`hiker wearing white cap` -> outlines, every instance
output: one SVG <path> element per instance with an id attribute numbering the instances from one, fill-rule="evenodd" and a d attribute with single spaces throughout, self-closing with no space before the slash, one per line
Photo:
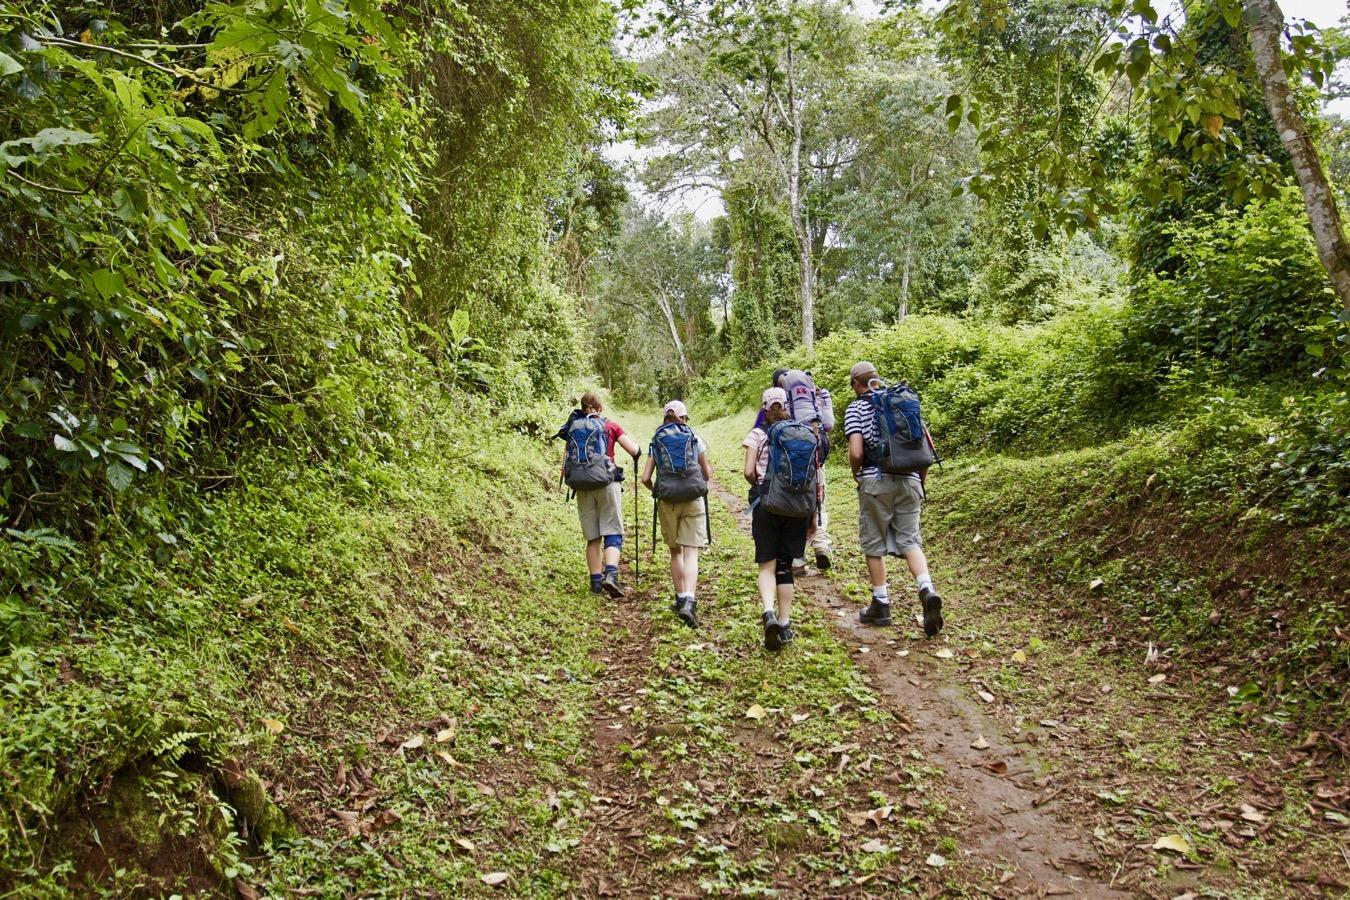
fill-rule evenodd
<path id="1" fill-rule="evenodd" d="M 849 463 L 858 486 L 859 508 L 859 540 L 866 559 L 872 591 L 872 603 L 858 614 L 862 624 L 884 626 L 892 624 L 885 556 L 902 556 L 916 582 L 926 635 L 933 638 L 943 627 L 941 599 L 934 588 L 920 534 L 920 516 L 925 496 L 921 471 L 884 472 L 878 461 L 884 452 L 879 413 L 886 391 L 873 363 L 861 360 L 850 369 L 851 385 L 856 396 L 845 411 L 845 433 L 849 442 Z M 912 394 L 917 418 L 917 394 Z"/>
<path id="2" fill-rule="evenodd" d="M 698 627 L 696 592 L 700 552 L 708 543 L 708 512 L 706 496 L 712 473 L 706 454 L 707 444 L 688 424 L 689 414 L 683 401 L 672 400 L 663 408 L 663 423 L 653 436 L 647 462 L 640 480 L 654 494 L 661 531 L 670 553 L 670 570 L 675 593 L 672 609 L 679 618 L 691 627 Z"/>
<path id="3" fill-rule="evenodd" d="M 805 440 L 806 452 L 814 456 L 816 445 L 812 430 L 790 419 L 786 391 L 772 386 L 763 392 L 760 418 L 743 441 L 746 452 L 743 474 L 750 487 L 749 497 L 752 515 L 752 534 L 758 571 L 758 590 L 763 607 L 764 641 L 766 649 L 776 652 L 796 637 L 790 621 L 795 587 L 793 560 L 803 556 L 809 532 L 813 524 L 815 509 L 814 458 L 805 459 L 803 471 L 809 470 L 809 497 L 806 504 L 806 515 L 788 515 L 765 508 L 764 496 L 770 492 L 768 480 L 778 474 L 771 471 L 775 463 L 774 447 L 778 445 L 777 462 L 785 460 L 784 446 L 774 444 L 774 435 L 782 436 L 784 428 L 796 429 L 794 444 Z"/>

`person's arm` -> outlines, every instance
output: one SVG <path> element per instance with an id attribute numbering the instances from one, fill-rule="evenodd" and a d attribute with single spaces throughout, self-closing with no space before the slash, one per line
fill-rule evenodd
<path id="1" fill-rule="evenodd" d="M 638 446 L 626 432 L 618 436 L 616 441 L 620 447 L 636 460 L 640 456 L 640 451 Z"/>
<path id="2" fill-rule="evenodd" d="M 744 477 L 749 484 L 753 486 L 757 483 L 757 466 L 758 448 L 747 446 L 743 472 Z"/>
<path id="3" fill-rule="evenodd" d="M 713 479 L 713 475 L 710 463 L 707 459 L 706 453 L 700 452 L 698 459 L 700 468 L 705 480 L 710 481 Z M 651 464 L 649 459 L 649 465 Z"/>
<path id="4" fill-rule="evenodd" d="M 853 476 L 856 479 L 863 464 L 865 451 L 863 437 L 861 433 L 853 433 L 848 436 L 849 442 L 849 446 L 848 457 Z"/>
<path id="5" fill-rule="evenodd" d="M 641 481 L 650 491 L 654 490 L 652 477 L 654 473 L 655 465 L 654 457 L 649 455 L 641 477 Z"/>

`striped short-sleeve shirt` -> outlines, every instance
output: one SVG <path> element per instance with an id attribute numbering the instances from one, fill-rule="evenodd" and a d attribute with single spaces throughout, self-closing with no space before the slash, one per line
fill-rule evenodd
<path id="1" fill-rule="evenodd" d="M 878 443 L 880 438 L 874 416 L 872 403 L 866 397 L 859 397 L 849 403 L 845 413 L 845 434 L 847 438 L 857 433 L 862 436 L 865 447 L 871 447 Z M 881 475 L 880 469 L 876 465 L 864 463 L 859 470 L 859 476 L 865 478 Z M 920 480 L 918 473 L 912 473 L 908 477 Z"/>

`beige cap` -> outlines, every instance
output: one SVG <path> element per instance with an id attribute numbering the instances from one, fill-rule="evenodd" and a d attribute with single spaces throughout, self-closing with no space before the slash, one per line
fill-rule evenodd
<path id="1" fill-rule="evenodd" d="M 875 375 L 877 372 L 877 368 L 872 362 L 866 361 L 861 361 L 854 364 L 850 371 L 850 378 L 855 379 L 869 375 Z"/>
<path id="2" fill-rule="evenodd" d="M 787 394 L 784 389 L 777 387 L 771 387 L 763 391 L 762 398 L 762 407 L 766 409 L 776 403 L 786 408 L 787 404 Z"/>
<path id="3" fill-rule="evenodd" d="M 688 412 L 686 406 L 681 400 L 672 400 L 666 404 L 663 410 L 663 415 L 668 416 L 672 414 L 678 418 L 688 417 Z"/>

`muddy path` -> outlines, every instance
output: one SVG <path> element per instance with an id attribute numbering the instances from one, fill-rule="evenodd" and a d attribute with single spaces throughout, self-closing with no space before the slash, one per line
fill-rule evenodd
<path id="1" fill-rule="evenodd" d="M 812 567 L 798 582 L 800 598 L 827 608 L 835 632 L 853 648 L 854 658 L 884 697 L 891 712 L 901 720 L 928 763 L 944 770 L 947 784 L 965 806 L 970 826 L 962 836 L 962 849 L 980 857 L 1004 895 L 1120 897 L 1134 896 L 1113 886 L 1113 864 L 1099 855 L 1088 835 L 1054 812 L 1064 788 L 1051 776 L 1042 774 L 1043 765 L 1026 742 L 1012 743 L 1002 736 L 1003 726 L 986 713 L 968 685 L 960 683 L 952 660 L 933 656 L 947 646 L 944 639 L 922 640 L 912 616 L 918 607 L 903 600 L 910 592 L 896 592 L 894 628 L 870 628 L 857 621 L 858 604 L 844 598 L 833 582 Z M 749 532 L 749 516 L 745 501 L 715 482 L 714 494 L 735 513 L 742 528 Z"/>

